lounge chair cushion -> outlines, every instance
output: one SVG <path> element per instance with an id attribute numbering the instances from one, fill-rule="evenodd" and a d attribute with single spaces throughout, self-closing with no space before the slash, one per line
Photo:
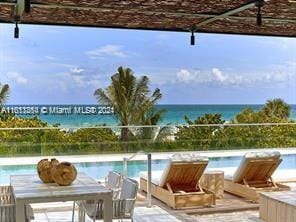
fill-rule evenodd
<path id="1" fill-rule="evenodd" d="M 197 155 L 199 154 L 190 153 L 186 153 L 180 154 L 182 153 L 176 153 L 178 154 L 173 154 L 169 159 L 169 161 L 174 162 L 191 162 L 204 161 L 208 161 L 208 157 Z"/>
<path id="2" fill-rule="evenodd" d="M 159 186 L 159 184 L 161 177 L 163 173 L 163 171 L 152 171 L 151 177 L 152 181 L 152 183 Z M 141 173 L 140 171 L 140 178 L 144 178 L 144 179 L 148 180 L 147 172 L 146 171 L 142 171 Z"/>
<path id="3" fill-rule="evenodd" d="M 234 174 L 232 178 L 233 182 L 238 182 L 242 181 L 242 180 L 245 175 L 244 176 L 245 171 L 247 168 L 250 161 L 251 160 L 255 160 L 274 159 L 280 159 L 281 155 L 280 152 L 276 151 L 271 151 L 273 152 L 250 152 L 245 154 L 238 168 Z"/>
<path id="4" fill-rule="evenodd" d="M 273 175 L 272 178 L 276 181 L 281 181 L 290 180 L 294 181 L 296 178 L 296 169 L 277 169 Z M 235 167 L 226 167 L 224 168 L 209 168 L 210 171 L 220 170 L 224 171 L 224 178 L 232 181 L 234 173 L 235 172 L 237 168 Z"/>

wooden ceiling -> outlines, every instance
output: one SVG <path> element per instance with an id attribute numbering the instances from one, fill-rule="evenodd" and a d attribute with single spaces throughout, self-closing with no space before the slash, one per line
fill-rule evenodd
<path id="1" fill-rule="evenodd" d="M 262 14 L 262 25 L 257 27 L 256 22 L 257 7 L 253 6 L 255 1 L 245 0 L 31 0 L 31 9 L 30 13 L 23 13 L 21 17 L 21 23 L 28 24 L 60 25 L 119 28 L 174 31 L 189 31 L 194 27 L 197 32 L 257 35 L 278 36 L 296 37 L 296 0 L 273 0 L 267 1 L 261 10 Z M 0 23 L 13 23 L 15 20 L 15 10 L 16 0 L 0 0 Z"/>

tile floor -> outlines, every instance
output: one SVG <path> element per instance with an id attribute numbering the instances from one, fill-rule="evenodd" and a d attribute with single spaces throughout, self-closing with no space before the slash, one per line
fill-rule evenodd
<path id="1" fill-rule="evenodd" d="M 179 214 L 175 217 L 176 216 L 171 215 L 166 211 L 159 207 L 155 206 L 151 208 L 141 207 L 136 207 L 134 214 L 134 221 L 139 222 L 179 222 L 183 221 L 210 222 L 264 222 L 259 219 L 258 211 L 250 211 L 227 213 L 223 213 L 207 215 L 195 215 Z M 50 209 L 42 209 L 35 213 L 35 220 L 31 222 L 71 222 L 72 212 L 68 210 L 57 212 L 51 212 Z M 88 217 L 85 222 L 92 222 Z M 76 215 L 75 221 L 78 221 Z M 128 219 L 124 221 L 129 221 Z"/>

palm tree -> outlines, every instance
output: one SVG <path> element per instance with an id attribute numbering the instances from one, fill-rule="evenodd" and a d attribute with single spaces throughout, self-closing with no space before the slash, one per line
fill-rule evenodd
<path id="1" fill-rule="evenodd" d="M 118 72 L 111 77 L 111 84 L 105 89 L 100 88 L 95 90 L 94 95 L 99 103 L 103 105 L 108 105 L 113 107 L 115 116 L 120 121 L 120 125 L 124 127 L 121 131 L 121 139 L 125 141 L 128 139 L 128 135 L 129 131 L 127 126 L 135 124 L 141 124 L 145 113 L 152 109 L 157 102 L 162 96 L 159 89 L 157 87 L 150 96 L 150 91 L 148 86 L 149 80 L 147 76 L 143 76 L 138 79 L 135 77 L 132 70 L 128 68 L 119 67 Z"/>
<path id="2" fill-rule="evenodd" d="M 275 98 L 277 99 L 268 100 L 264 106 L 261 111 L 263 114 L 264 115 L 269 118 L 278 118 L 283 120 L 287 120 L 289 118 L 291 109 L 290 106 L 281 99 L 279 98 Z"/>
<path id="3" fill-rule="evenodd" d="M 7 84 L 1 85 L 0 83 L 0 119 L 2 120 L 6 118 L 7 116 L 6 117 L 6 112 L 3 112 L 3 107 L 7 101 L 9 97 L 9 85 Z"/>
<path id="4" fill-rule="evenodd" d="M 142 125 L 147 126 L 149 126 L 147 127 L 142 127 L 139 134 L 140 134 L 141 139 L 153 141 L 160 141 L 164 140 L 167 136 L 171 135 L 171 128 L 173 128 L 168 125 L 169 126 L 160 127 L 156 127 L 156 126 L 162 118 L 164 113 L 168 112 L 167 111 L 166 109 L 157 110 L 151 109 L 144 114 L 142 121 Z M 150 126 L 152 126 L 152 127 L 148 127 Z"/>
<path id="5" fill-rule="evenodd" d="M 3 106 L 7 101 L 9 97 L 9 85 L 7 84 L 1 85 L 0 83 L 0 107 L 2 108 Z"/>

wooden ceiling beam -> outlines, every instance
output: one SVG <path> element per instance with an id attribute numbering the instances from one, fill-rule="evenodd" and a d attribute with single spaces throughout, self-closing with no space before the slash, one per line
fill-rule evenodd
<path id="1" fill-rule="evenodd" d="M 253 2 L 238 8 L 229 11 L 219 15 L 213 14 L 197 13 L 191 14 L 193 13 L 173 12 L 165 12 L 149 10 L 150 11 L 134 9 L 118 10 L 110 8 L 104 8 L 106 7 L 101 8 L 85 7 L 74 6 L 56 5 L 47 5 L 41 4 L 31 3 L 31 8 L 38 8 L 53 9 L 57 8 L 61 9 L 78 10 L 90 10 L 96 12 L 102 12 L 111 11 L 125 13 L 132 13 L 130 12 L 140 13 L 148 15 L 159 15 L 188 17 L 199 18 L 204 18 L 208 19 L 195 25 L 197 29 L 202 26 L 220 19 L 241 20 L 246 20 L 255 21 L 257 16 L 252 17 L 248 16 L 240 16 L 232 15 L 255 6 Z M 265 21 L 277 23 L 296 23 L 296 19 L 292 19 L 272 18 L 262 17 Z M 15 6 L 15 3 L 1 2 L 0 1 L 0 5 Z"/>
<path id="2" fill-rule="evenodd" d="M 254 2 L 248 3 L 246 4 L 233 9 L 227 11 L 219 15 L 217 15 L 212 18 L 210 18 L 204 21 L 197 24 L 195 24 L 197 28 L 201 27 L 208 24 L 220 19 L 229 17 L 230 16 L 236 14 L 240 12 L 254 7 L 257 1 L 257 0 L 252 1 Z M 269 1 L 270 0 L 265 0 L 265 2 Z"/>

